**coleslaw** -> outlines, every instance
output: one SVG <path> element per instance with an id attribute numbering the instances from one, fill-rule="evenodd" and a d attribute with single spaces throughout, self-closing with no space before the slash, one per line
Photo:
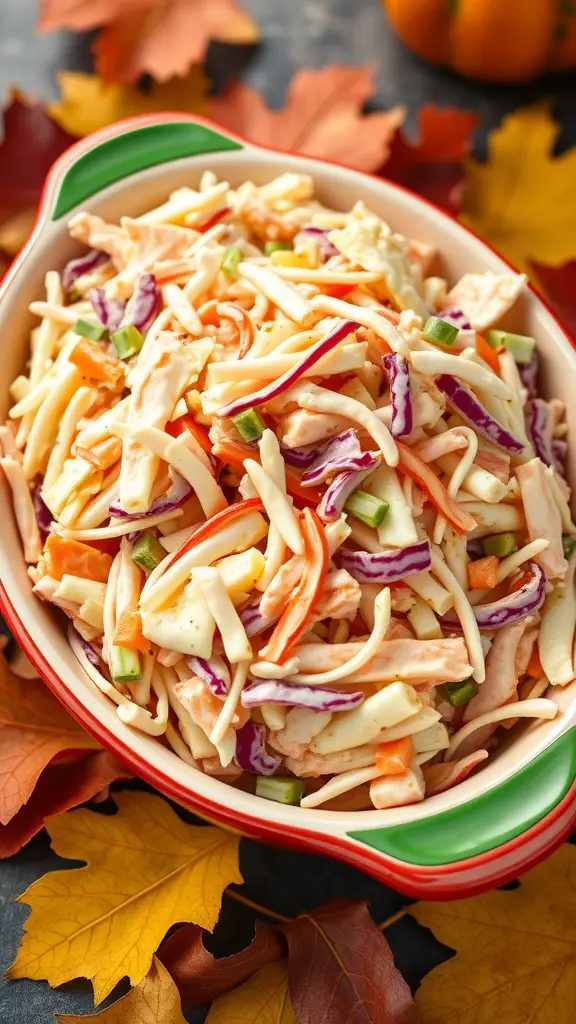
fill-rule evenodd
<path id="1" fill-rule="evenodd" d="M 67 617 L 70 647 L 89 678 L 115 705 L 120 721 L 167 744 L 194 769 L 251 789 L 263 798 L 310 807 L 385 808 L 414 803 L 460 783 L 487 758 L 517 719 L 552 719 L 558 712 L 553 689 L 574 679 L 576 531 L 569 512 L 564 406 L 538 396 L 536 339 L 506 332 L 499 324 L 526 286 L 524 274 L 467 273 L 452 286 L 435 271 L 441 253 L 395 232 L 360 201 L 348 212 L 332 210 L 316 199 L 311 177 L 289 172 L 259 187 L 247 180 L 236 189 L 207 171 L 196 188 L 181 187 L 156 208 L 114 225 L 87 211 L 74 215 L 68 228 L 85 251 L 45 279 L 46 296 L 34 302 L 29 365 L 11 386 L 12 408 L 0 433 L 1 465 L 10 493 L 34 595 Z"/>

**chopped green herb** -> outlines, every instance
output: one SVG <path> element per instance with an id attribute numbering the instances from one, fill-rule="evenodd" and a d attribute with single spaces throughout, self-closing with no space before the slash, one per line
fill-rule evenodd
<path id="1" fill-rule="evenodd" d="M 264 251 L 266 255 L 270 256 L 273 252 L 281 250 L 292 250 L 293 246 L 291 242 L 287 241 L 266 241 L 264 247 Z"/>
<path id="2" fill-rule="evenodd" d="M 461 682 L 447 683 L 440 687 L 440 689 L 446 698 L 455 708 L 464 705 L 478 693 L 478 685 L 470 678 Z"/>
<path id="3" fill-rule="evenodd" d="M 232 277 L 238 277 L 238 264 L 244 259 L 244 255 L 239 247 L 235 246 L 231 246 L 226 248 L 221 265 L 221 269 L 227 274 Z"/>
<path id="4" fill-rule="evenodd" d="M 131 682 L 137 680 L 142 676 L 139 657 L 137 651 L 119 646 L 112 646 L 111 653 L 110 669 L 112 678 L 115 682 Z"/>
<path id="5" fill-rule="evenodd" d="M 430 342 L 446 346 L 452 346 L 458 334 L 458 328 L 435 316 L 431 316 L 426 322 L 422 330 L 423 337 Z"/>
<path id="6" fill-rule="evenodd" d="M 166 554 L 166 552 L 156 537 L 150 533 L 144 533 L 134 543 L 132 554 L 132 560 L 146 570 L 153 570 L 162 561 Z"/>
<path id="7" fill-rule="evenodd" d="M 389 503 L 361 490 L 357 490 L 350 495 L 344 506 L 345 511 L 347 511 L 369 527 L 377 528 L 383 521 L 389 509 Z"/>
<path id="8" fill-rule="evenodd" d="M 144 342 L 144 338 L 140 331 L 133 325 L 126 325 L 118 329 L 112 334 L 111 339 L 117 354 L 119 358 L 124 359 L 128 358 L 138 353 L 141 349 Z"/>
<path id="9" fill-rule="evenodd" d="M 233 422 L 244 441 L 249 442 L 256 440 L 261 437 L 267 426 L 259 414 L 255 409 L 251 408 L 244 411 L 235 416 L 231 417 Z"/>
<path id="10" fill-rule="evenodd" d="M 300 805 L 305 786 L 305 781 L 287 777 L 275 777 L 257 776 L 256 781 L 255 794 L 266 799 L 275 801 L 283 804 Z"/>
<path id="11" fill-rule="evenodd" d="M 72 328 L 73 332 L 88 339 L 96 341 L 102 340 L 107 334 L 107 328 L 101 324 L 98 324 L 83 318 L 79 318 L 74 324 Z"/>
<path id="12" fill-rule="evenodd" d="M 516 537 L 513 533 L 505 533 L 503 534 L 490 536 L 483 539 L 482 544 L 486 556 L 493 555 L 500 557 L 505 557 L 513 553 L 518 550 L 518 545 Z"/>

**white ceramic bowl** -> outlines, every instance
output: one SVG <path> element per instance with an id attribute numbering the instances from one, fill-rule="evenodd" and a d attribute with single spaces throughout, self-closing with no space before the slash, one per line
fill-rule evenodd
<path id="1" fill-rule="evenodd" d="M 151 784 L 214 821 L 279 844 L 334 854 L 413 894 L 442 897 L 465 894 L 495 885 L 535 862 L 556 845 L 576 822 L 575 751 L 576 683 L 554 693 L 564 713 L 552 722 L 538 722 L 517 730 L 481 770 L 454 789 L 416 805 L 381 811 L 342 812 L 285 806 L 253 796 L 194 770 L 158 741 L 122 725 L 112 704 L 89 680 L 70 651 L 61 621 L 32 595 L 6 490 L 2 481 L 5 513 L 0 539 L 0 596 L 6 620 L 35 667 L 72 715 Z M 76 144 L 58 160 L 48 178 L 37 223 L 29 241 L 4 282 L 0 294 L 0 342 L 1 350 L 0 413 L 3 419 L 9 406 L 8 386 L 28 358 L 29 331 L 33 323 L 27 304 L 41 296 L 45 271 L 61 267 L 81 249 L 66 232 L 69 216 L 81 207 L 113 221 L 126 214 L 135 216 L 160 203 L 179 185 L 195 185 L 206 168 L 237 185 L 247 178 L 260 184 L 288 169 L 312 174 L 319 198 L 334 208 L 349 209 L 358 198 L 402 233 L 434 246 L 441 253 L 445 275 L 452 281 L 466 271 L 506 271 L 509 266 L 480 240 L 428 202 L 388 182 L 324 162 L 254 147 L 202 120 L 175 113 L 127 120 Z M 543 359 L 543 393 L 566 401 L 572 439 L 576 436 L 576 360 L 569 338 L 553 315 L 531 289 L 508 315 L 508 329 L 536 336 Z M 570 449 L 569 476 L 576 483 L 576 441 Z"/>

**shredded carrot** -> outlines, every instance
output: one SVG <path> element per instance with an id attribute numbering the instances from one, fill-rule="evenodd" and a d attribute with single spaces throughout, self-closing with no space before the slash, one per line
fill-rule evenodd
<path id="1" fill-rule="evenodd" d="M 83 375 L 89 378 L 111 384 L 116 384 L 124 377 L 124 366 L 120 361 L 100 348 L 97 344 L 81 337 L 69 356 L 69 360 L 80 369 Z"/>
<path id="2" fill-rule="evenodd" d="M 415 481 L 424 492 L 432 503 L 451 524 L 459 534 L 465 534 L 476 528 L 476 522 L 468 513 L 464 512 L 455 500 L 451 498 L 444 485 L 431 468 L 419 458 L 415 452 L 400 441 L 396 441 L 399 454 L 399 466 L 402 472 Z"/>
<path id="3" fill-rule="evenodd" d="M 323 292 L 331 297 L 343 299 L 357 286 L 342 284 L 323 285 Z"/>
<path id="4" fill-rule="evenodd" d="M 477 331 L 476 336 L 476 353 L 488 364 L 495 374 L 499 376 L 499 362 L 498 353 Z"/>
<path id="5" fill-rule="evenodd" d="M 63 575 L 68 574 L 106 584 L 112 563 L 111 556 L 99 551 L 87 544 L 75 540 L 64 538 L 57 534 L 52 534 L 47 538 L 44 554 L 49 574 L 57 580 L 61 580 Z"/>
<path id="6" fill-rule="evenodd" d="M 236 329 L 238 346 L 237 359 L 242 359 L 248 352 L 253 344 L 254 336 L 254 325 L 249 315 L 238 303 L 232 302 L 220 302 L 217 307 L 216 312 L 220 318 L 231 322 Z"/>
<path id="7" fill-rule="evenodd" d="M 541 679 L 545 674 L 540 660 L 537 640 L 533 646 L 531 654 L 526 670 L 526 674 L 535 679 Z"/>
<path id="8" fill-rule="evenodd" d="M 468 563 L 468 572 L 470 589 L 478 590 L 485 589 L 491 589 L 497 585 L 498 581 L 497 574 L 498 572 L 499 560 L 496 556 L 492 555 Z"/>
<path id="9" fill-rule="evenodd" d="M 376 763 L 377 767 L 381 769 L 383 774 L 390 775 L 404 774 L 409 769 L 414 753 L 413 739 L 409 736 L 401 739 L 379 744 L 377 750 Z"/>
<path id="10" fill-rule="evenodd" d="M 194 229 L 202 233 L 205 232 L 216 224 L 227 215 L 231 212 L 231 207 L 226 206 L 212 214 L 206 221 L 199 225 L 193 225 Z"/>
<path id="11" fill-rule="evenodd" d="M 113 644 L 142 652 L 148 651 L 150 645 L 143 635 L 142 630 L 142 622 L 140 614 L 137 610 L 122 612 L 116 626 L 113 639 Z"/>
<path id="12" fill-rule="evenodd" d="M 170 565 L 198 544 L 217 531 L 222 526 L 250 511 L 259 511 L 263 509 L 263 505 L 259 497 L 254 497 L 237 502 L 217 513 L 204 523 L 188 538 L 182 544 L 174 554 L 171 560 Z"/>
<path id="13" fill-rule="evenodd" d="M 92 463 L 97 469 L 106 470 L 116 463 L 121 458 L 122 452 L 122 443 L 120 439 L 116 437 L 109 437 L 95 444 L 89 449 L 76 446 L 75 451 L 77 455 Z"/>
<path id="14" fill-rule="evenodd" d="M 202 449 L 210 456 L 212 453 L 212 443 L 209 437 L 208 429 L 204 426 L 196 422 L 191 414 L 184 414 L 184 415 L 166 425 L 166 431 L 175 437 L 179 436 L 185 429 L 189 431 Z"/>

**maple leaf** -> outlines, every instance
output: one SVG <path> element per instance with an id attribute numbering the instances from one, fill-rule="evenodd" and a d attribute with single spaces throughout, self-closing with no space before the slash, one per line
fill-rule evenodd
<path id="1" fill-rule="evenodd" d="M 78 725 L 52 695 L 41 680 L 26 680 L 11 672 L 4 655 L 0 653 L 0 823 L 6 825 L 29 799 L 43 770 L 55 757 L 65 751 L 98 750 L 101 746 Z"/>
<path id="2" fill-rule="evenodd" d="M 259 37 L 257 27 L 248 14 L 240 9 L 234 0 L 121 0 L 41 0 L 40 32 L 62 28 L 82 30 L 105 26 L 93 45 L 98 73 L 106 81 L 133 82 L 146 72 L 161 83 L 175 76 L 185 76 L 193 62 L 202 60 L 211 39 L 237 43 L 254 43 Z"/>
<path id="3" fill-rule="evenodd" d="M 263 967 L 247 981 L 235 989 L 221 996 L 214 1001 L 206 1018 L 206 1024 L 295 1024 L 295 1018 L 288 991 L 288 968 L 285 959 Z"/>
<path id="4" fill-rule="evenodd" d="M 289 943 L 290 995 L 298 1024 L 316 1024 L 320 1020 L 338 1024 L 418 1024 L 420 1018 L 413 1001 L 408 986 L 395 966 L 390 947 L 372 919 L 365 903 L 336 900 L 310 914 L 303 915 L 281 928 Z"/>
<path id="5" fill-rule="evenodd" d="M 161 946 L 158 955 L 174 979 L 182 996 L 182 1002 L 185 1007 L 195 1007 L 211 1002 L 219 996 L 244 982 L 262 967 L 283 957 L 286 951 L 284 943 L 278 930 L 260 921 L 256 921 L 254 941 L 247 948 L 229 956 L 217 959 L 204 947 L 201 929 L 194 925 L 186 925 L 174 932 Z"/>
<path id="6" fill-rule="evenodd" d="M 558 267 L 576 257 L 576 193 L 574 187 L 576 172 L 576 146 L 555 157 L 553 152 L 561 127 L 551 119 L 547 104 L 539 104 L 515 111 L 504 118 L 501 126 L 490 133 L 488 140 L 488 159 L 484 164 L 470 158 L 466 163 L 467 179 L 463 197 L 463 213 L 461 219 L 513 263 L 518 270 L 529 273 L 531 260 L 547 266 Z"/>
<path id="7" fill-rule="evenodd" d="M 332 65 L 319 69 L 300 69 L 292 79 L 288 89 L 285 106 L 280 110 L 271 110 L 257 92 L 242 83 L 234 84 L 225 94 L 210 101 L 210 115 L 217 123 L 234 131 L 253 142 L 337 162 L 365 171 L 373 171 L 382 166 L 388 155 L 391 140 L 404 118 L 403 108 L 363 115 L 362 108 L 373 93 L 373 70 L 368 67 L 347 67 Z"/>
<path id="8" fill-rule="evenodd" d="M 460 188 L 464 180 L 465 172 L 463 161 L 470 151 L 472 134 L 478 123 L 479 118 L 475 113 L 451 108 L 440 109 L 433 104 L 426 104 L 420 110 L 418 116 L 418 140 L 413 142 L 401 129 L 391 142 L 390 156 L 383 170 L 383 175 L 410 188 L 453 213 L 458 211 L 460 203 Z"/>
<path id="9" fill-rule="evenodd" d="M 44 769 L 29 799 L 6 825 L 0 825 L 0 858 L 7 858 L 19 851 L 43 826 L 45 817 L 60 814 L 95 797 L 114 781 L 130 778 L 132 773 L 109 753 L 102 751 L 86 757 L 51 764 Z"/>
<path id="10" fill-rule="evenodd" d="M 45 821 L 55 852 L 63 857 L 88 861 L 86 867 L 49 872 L 36 882 L 18 899 L 33 908 L 25 923 L 23 940 L 8 976 L 46 979 L 53 987 L 77 977 L 88 977 L 93 983 L 96 1003 L 104 999 L 125 974 L 134 986 L 142 980 L 149 969 L 154 952 L 173 923 L 189 920 L 211 930 L 217 921 L 223 891 L 228 884 L 242 881 L 238 865 L 238 837 L 213 827 L 190 826 L 182 821 L 162 798 L 143 792 L 122 792 L 113 795 L 119 811 L 110 817 L 81 809 Z"/>
<path id="11" fill-rule="evenodd" d="M 495 891 L 469 899 L 443 903 L 420 903 L 410 907 L 410 912 L 420 923 L 429 927 L 437 938 L 457 951 L 453 958 L 443 963 L 426 976 L 416 998 L 427 1024 L 493 1024 L 496 1020 L 510 1024 L 548 1024 L 552 1021 L 565 1021 L 568 1007 L 573 1007 L 576 988 L 576 847 L 565 844 L 549 859 L 523 877 L 517 890 Z"/>
<path id="12" fill-rule="evenodd" d="M 163 84 L 153 83 L 145 90 L 138 87 L 106 83 L 96 76 L 78 72 L 62 71 L 58 73 L 57 78 L 62 97 L 48 107 L 49 114 L 64 130 L 75 136 L 84 136 L 122 119 L 144 113 L 151 113 L 169 110 L 205 114 L 205 96 L 207 88 L 207 81 L 201 68 L 195 65 L 185 78 L 174 79 Z"/>
<path id="13" fill-rule="evenodd" d="M 181 1008 L 179 993 L 168 972 L 157 958 L 153 957 L 151 969 L 144 979 L 133 989 L 112 1005 L 96 1014 L 84 1015 L 57 1014 L 56 1018 L 57 1024 L 133 1024 L 186 1024 Z"/>
<path id="14" fill-rule="evenodd" d="M 13 91 L 8 105 L 3 114 L 3 140 L 0 146 L 0 224 L 21 211 L 36 207 L 43 187 L 45 178 L 55 159 L 76 140 L 49 117 L 43 104 L 26 99 L 20 92 Z"/>

